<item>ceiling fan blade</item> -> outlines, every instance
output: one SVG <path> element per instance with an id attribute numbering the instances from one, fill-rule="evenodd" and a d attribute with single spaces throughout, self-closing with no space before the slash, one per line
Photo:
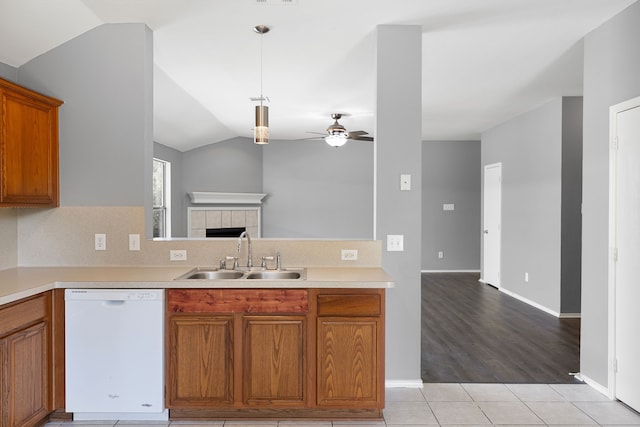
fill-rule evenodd
<path id="1" fill-rule="evenodd" d="M 352 131 L 348 133 L 348 139 L 362 141 L 373 141 L 373 137 L 367 136 L 364 135 L 368 135 L 368 132 L 361 130 L 357 130 L 359 131 Z"/>
<path id="2" fill-rule="evenodd" d="M 352 138 L 359 136 L 366 135 L 368 134 L 368 132 L 361 130 L 357 131 L 352 131 L 348 132 L 349 137 Z"/>

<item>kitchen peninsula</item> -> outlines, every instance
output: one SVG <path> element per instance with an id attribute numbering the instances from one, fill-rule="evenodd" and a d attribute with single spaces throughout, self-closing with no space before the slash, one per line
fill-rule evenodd
<path id="1" fill-rule="evenodd" d="M 4 414 L 16 413 L 12 425 L 33 425 L 55 411 L 59 415 L 64 413 L 64 288 L 127 289 L 166 289 L 166 403 L 171 419 L 219 419 L 242 418 L 298 419 L 305 418 L 381 418 L 384 405 L 384 347 L 385 289 L 393 286 L 393 280 L 379 267 L 307 267 L 305 280 L 175 280 L 193 267 L 19 267 L 0 271 L 0 351 L 10 358 L 12 346 L 2 344 L 25 331 L 38 339 L 30 341 L 35 359 L 23 362 L 25 371 L 33 368 L 25 365 L 31 363 L 38 367 L 42 381 L 18 387 L 23 395 L 35 396 L 31 400 L 14 403 L 17 408 L 1 408 Z M 10 382 L 16 377 L 11 374 L 1 380 Z M 13 393 L 16 389 L 11 385 L 2 389 Z M 4 397 L 0 401 L 16 401 Z"/>

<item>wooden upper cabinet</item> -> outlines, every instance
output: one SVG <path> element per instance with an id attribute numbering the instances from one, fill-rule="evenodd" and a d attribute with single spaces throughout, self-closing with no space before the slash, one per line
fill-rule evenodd
<path id="1" fill-rule="evenodd" d="M 0 206 L 11 207 L 59 207 L 58 115 L 58 108 L 63 101 L 42 95 L 2 79 L 0 79 Z"/>

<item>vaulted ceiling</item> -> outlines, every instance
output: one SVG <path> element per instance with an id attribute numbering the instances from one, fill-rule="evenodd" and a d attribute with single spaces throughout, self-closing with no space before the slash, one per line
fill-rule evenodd
<path id="1" fill-rule="evenodd" d="M 307 132 L 322 132 L 331 122 L 330 113 L 347 113 L 341 122 L 348 130 L 374 131 L 375 88 L 375 29 L 378 24 L 422 25 L 422 96 L 423 140 L 476 139 L 485 130 L 557 96 L 582 95 L 582 37 L 636 0 L 183 0 L 0 0 L 0 62 L 16 67 L 103 23 L 143 22 L 154 31 L 154 140 L 182 151 L 237 136 L 252 136 L 254 104 L 249 98 L 260 96 L 260 53 L 262 41 L 263 63 L 263 94 L 269 98 L 271 139 L 301 139 L 313 136 Z M 267 24 L 272 30 L 262 37 L 253 31 L 254 25 Z"/>

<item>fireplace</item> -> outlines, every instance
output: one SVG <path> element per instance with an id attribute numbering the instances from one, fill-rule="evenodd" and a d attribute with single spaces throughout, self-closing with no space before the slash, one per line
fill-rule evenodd
<path id="1" fill-rule="evenodd" d="M 211 238 L 238 237 L 244 230 L 252 237 L 261 237 L 260 222 L 261 207 L 231 206 L 221 207 L 212 206 L 208 207 L 188 207 L 188 238 Z"/>
<path id="2" fill-rule="evenodd" d="M 246 227 L 227 227 L 223 228 L 206 228 L 206 238 L 214 238 L 235 237 L 239 237 L 242 233 L 242 232 L 246 231 Z"/>

